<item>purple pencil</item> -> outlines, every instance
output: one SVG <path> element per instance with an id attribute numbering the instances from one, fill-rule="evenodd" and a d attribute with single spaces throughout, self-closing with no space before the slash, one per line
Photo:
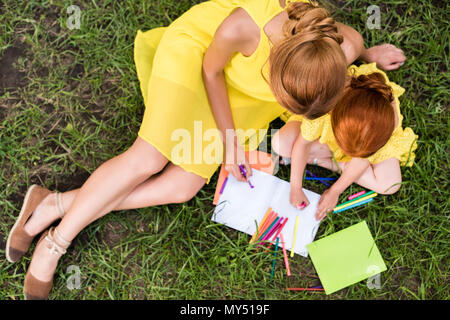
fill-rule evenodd
<path id="1" fill-rule="evenodd" d="M 245 169 L 242 165 L 239 165 L 240 170 L 242 175 L 243 175 L 246 180 L 247 178 L 247 177 Z M 254 187 L 251 183 L 250 180 L 247 180 L 248 183 L 251 188 L 255 188 Z"/>
<path id="2" fill-rule="evenodd" d="M 220 194 L 222 194 L 225 186 L 227 182 L 228 178 L 229 177 L 226 177 L 222 185 L 220 192 Z"/>
<path id="3" fill-rule="evenodd" d="M 317 176 L 311 172 L 307 170 L 305 170 L 307 174 L 311 175 L 312 177 L 316 177 L 317 179 Z M 328 187 L 330 187 L 330 185 L 326 183 L 321 180 L 317 180 Z"/>

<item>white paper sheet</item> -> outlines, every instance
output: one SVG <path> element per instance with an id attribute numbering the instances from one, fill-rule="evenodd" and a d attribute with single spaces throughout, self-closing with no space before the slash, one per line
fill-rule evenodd
<path id="1" fill-rule="evenodd" d="M 309 256 L 306 245 L 313 241 L 317 232 L 320 222 L 315 219 L 315 215 L 320 195 L 309 190 L 303 189 L 310 203 L 309 206 L 302 210 L 296 209 L 289 202 L 290 187 L 289 183 L 276 177 L 257 170 L 252 170 L 253 174 L 249 181 L 255 186 L 252 190 L 247 182 L 238 182 L 230 173 L 228 180 L 212 217 L 212 221 L 220 223 L 242 232 L 252 235 L 256 232 L 256 228 L 260 223 L 269 207 L 277 213 L 279 217 L 287 217 L 288 220 L 282 231 L 283 236 L 285 243 L 286 250 L 291 250 L 294 236 L 295 222 L 298 215 L 300 217 L 294 252 L 305 257 Z"/>

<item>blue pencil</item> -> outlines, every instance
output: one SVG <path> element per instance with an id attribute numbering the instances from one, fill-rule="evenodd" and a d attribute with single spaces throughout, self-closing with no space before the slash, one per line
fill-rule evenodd
<path id="1" fill-rule="evenodd" d="M 316 175 L 311 172 L 307 170 L 305 170 L 307 174 L 308 174 L 314 177 L 318 177 Z M 323 181 L 319 180 L 319 182 L 320 182 L 328 187 L 329 187 L 331 186 L 327 183 Z"/>
<path id="2" fill-rule="evenodd" d="M 318 180 L 322 181 L 323 180 L 328 181 L 332 181 L 337 180 L 337 178 L 327 177 L 306 177 L 303 179 L 308 180 Z"/>
<path id="3" fill-rule="evenodd" d="M 355 203 L 355 204 L 344 208 L 336 211 L 333 212 L 335 213 L 341 212 L 355 207 L 356 207 L 367 203 L 373 201 L 373 198 L 372 198 L 359 202 Z"/>

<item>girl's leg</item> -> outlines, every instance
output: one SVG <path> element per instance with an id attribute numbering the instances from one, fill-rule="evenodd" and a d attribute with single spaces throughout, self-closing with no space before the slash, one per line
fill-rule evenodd
<path id="1" fill-rule="evenodd" d="M 392 194 L 398 191 L 402 180 L 399 162 L 396 158 L 391 158 L 377 164 L 370 166 L 355 183 L 381 194 Z M 284 157 L 290 157 L 293 145 L 300 132 L 300 122 L 296 121 L 291 121 L 282 127 L 274 136 L 272 142 L 273 149 L 280 155 Z M 333 171 L 343 172 L 345 166 L 345 162 L 339 162 L 337 165 L 333 160 L 331 152 L 326 144 L 322 144 L 316 141 L 311 145 L 310 153 L 308 157 L 308 164 L 316 163 L 317 165 Z"/>
<path id="2" fill-rule="evenodd" d="M 169 163 L 162 172 L 152 177 L 137 187 L 131 192 L 123 198 L 121 202 L 117 204 L 114 210 L 121 210 L 138 208 L 171 203 L 181 203 L 189 200 L 202 188 L 207 180 L 195 174 L 185 171 L 180 167 L 173 164 Z M 49 281 L 53 274 L 57 264 L 57 258 L 48 254 L 48 250 L 37 251 L 42 248 L 36 247 L 36 252 L 30 265 L 30 272 L 37 278 L 43 281 Z M 95 220 L 108 213 L 103 211 L 101 214 L 93 215 L 89 221 L 85 221 L 85 224 L 78 227 L 78 232 L 87 225 Z M 62 219 L 69 223 L 73 220 L 73 216 L 66 216 Z M 73 201 L 77 201 L 79 195 L 76 194 Z M 71 208 L 77 203 L 73 202 Z M 57 228 L 60 233 L 59 229 L 61 224 Z M 78 193 L 82 191 L 78 189 Z"/>

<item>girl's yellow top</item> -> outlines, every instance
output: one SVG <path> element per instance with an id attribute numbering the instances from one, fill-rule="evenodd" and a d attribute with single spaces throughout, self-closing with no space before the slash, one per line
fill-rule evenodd
<path id="1" fill-rule="evenodd" d="M 268 78 L 266 62 L 269 56 L 271 44 L 263 28 L 272 18 L 284 10 L 280 5 L 279 0 L 211 0 L 194 6 L 166 27 L 157 28 L 144 32 L 138 31 L 135 39 L 134 58 L 141 90 L 145 106 L 145 111 L 138 135 L 158 149 L 167 158 L 187 171 L 192 172 L 209 180 L 223 160 L 223 145 L 209 104 L 202 77 L 202 63 L 204 54 L 212 40 L 216 30 L 225 18 L 235 9 L 239 7 L 244 9 L 261 29 L 259 44 L 255 52 L 247 57 L 239 53 L 234 55 L 224 70 L 227 88 L 233 119 L 240 142 L 247 145 L 247 149 L 256 149 L 265 134 L 270 122 L 280 116 L 286 110 L 278 104 L 261 72 Z"/>
<path id="2" fill-rule="evenodd" d="M 365 64 L 358 67 L 353 65 L 348 68 L 348 75 L 352 75 L 356 76 L 363 75 L 367 75 L 376 72 L 381 73 L 385 78 L 388 84 L 392 89 L 395 101 L 396 109 L 398 116 L 398 125 L 394 130 L 392 135 L 386 144 L 374 154 L 367 158 L 371 164 L 375 164 L 394 157 L 397 158 L 402 166 L 412 166 L 415 158 L 414 152 L 417 147 L 417 142 L 418 137 L 410 127 L 402 129 L 402 123 L 403 117 L 400 111 L 399 97 L 404 93 L 405 89 L 393 82 L 390 82 L 386 74 L 377 68 L 375 63 Z M 333 133 L 330 114 L 327 114 L 315 120 L 309 120 L 302 116 L 297 115 L 293 115 L 289 117 L 288 121 L 301 121 L 301 134 L 307 140 L 312 141 L 317 140 L 321 143 L 326 143 L 335 157 L 336 161 L 341 162 L 348 162 L 352 157 L 346 156 L 337 143 Z"/>

